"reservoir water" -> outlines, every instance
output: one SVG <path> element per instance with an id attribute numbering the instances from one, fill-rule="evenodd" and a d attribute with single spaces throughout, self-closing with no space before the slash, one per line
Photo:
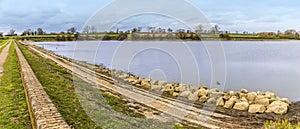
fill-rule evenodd
<path id="1" fill-rule="evenodd" d="M 78 60 L 100 65 L 133 73 L 142 77 L 149 77 L 156 80 L 165 80 L 171 82 L 180 82 L 193 85 L 198 85 L 203 82 L 208 85 L 213 84 L 212 79 L 212 71 L 215 69 L 211 58 L 216 58 L 212 60 L 218 60 L 223 57 L 214 57 L 210 55 L 212 51 L 208 51 L 207 44 L 218 44 L 213 41 L 203 42 L 188 42 L 184 43 L 180 42 L 161 42 L 129 41 L 125 42 L 117 41 L 81 41 L 79 42 L 37 42 L 33 44 L 60 55 Z M 240 90 L 242 87 L 251 91 L 273 91 L 281 97 L 286 97 L 293 101 L 300 101 L 300 41 L 222 41 L 222 46 L 225 52 L 218 52 L 224 54 L 225 63 L 219 63 L 225 66 L 226 71 L 225 82 L 217 82 L 224 86 L 225 90 Z"/>

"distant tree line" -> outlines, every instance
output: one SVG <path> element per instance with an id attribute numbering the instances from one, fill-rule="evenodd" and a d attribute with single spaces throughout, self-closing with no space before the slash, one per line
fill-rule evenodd
<path id="1" fill-rule="evenodd" d="M 117 28 L 115 31 L 103 32 L 99 32 L 95 26 L 90 26 L 88 25 L 83 28 L 80 34 L 75 27 L 71 27 L 64 32 L 63 31 L 59 33 L 55 32 L 47 33 L 41 28 L 37 28 L 36 30 L 28 29 L 24 30 L 21 34 L 21 39 L 28 39 L 37 41 L 40 40 L 53 40 L 62 41 L 85 40 L 179 40 L 177 39 L 184 40 L 219 40 L 217 39 L 226 40 L 237 40 L 260 39 L 300 39 L 299 33 L 294 29 L 287 30 L 282 32 L 277 30 L 277 33 L 273 32 L 250 33 L 246 31 L 240 33 L 237 31 L 234 33 L 227 31 L 222 30 L 217 24 L 207 29 L 203 25 L 199 24 L 194 30 L 188 29 L 179 29 L 175 30 L 171 28 L 153 27 L 149 26 L 145 28 L 141 27 L 138 27 L 127 30 L 121 30 Z M 6 36 L 17 36 L 14 29 L 11 29 Z M 0 37 L 4 38 L 3 37 L 3 33 L 0 33 Z"/>

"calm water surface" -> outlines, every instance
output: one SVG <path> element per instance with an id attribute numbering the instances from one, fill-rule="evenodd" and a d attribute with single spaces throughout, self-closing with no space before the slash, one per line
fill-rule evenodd
<path id="1" fill-rule="evenodd" d="M 165 80 L 171 82 L 181 82 L 196 85 L 200 83 L 211 84 L 212 76 L 211 71 L 213 70 L 210 55 L 204 44 L 214 44 L 214 42 L 208 42 L 204 43 L 198 42 L 190 42 L 186 44 L 179 42 L 142 42 L 96 41 L 83 41 L 81 42 L 43 42 L 34 44 L 63 56 L 95 64 L 100 64 L 110 68 L 118 69 L 131 72 L 142 77 L 148 77 L 159 80 Z M 225 83 L 225 90 L 237 90 L 244 88 L 254 91 L 272 91 L 283 97 L 287 97 L 294 101 L 300 101 L 300 41 L 238 41 L 222 42 L 226 59 L 226 69 L 227 71 L 226 82 L 219 83 Z"/>

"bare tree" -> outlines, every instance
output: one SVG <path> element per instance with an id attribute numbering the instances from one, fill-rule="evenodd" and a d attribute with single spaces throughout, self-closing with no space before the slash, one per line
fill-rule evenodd
<path id="1" fill-rule="evenodd" d="M 170 28 L 169 28 L 166 30 L 170 33 L 172 33 L 174 31 Z"/>
<path id="2" fill-rule="evenodd" d="M 14 29 L 11 29 L 9 33 L 10 35 L 14 35 L 15 31 Z"/>
<path id="3" fill-rule="evenodd" d="M 42 28 L 37 28 L 37 35 L 41 35 L 45 33 L 44 32 Z"/>
<path id="4" fill-rule="evenodd" d="M 76 32 L 76 28 L 74 27 L 72 27 L 66 31 L 71 34 L 77 33 Z"/>
<path id="5" fill-rule="evenodd" d="M 90 32 L 90 26 L 85 26 L 83 30 L 83 33 L 89 34 Z"/>
<path id="6" fill-rule="evenodd" d="M 195 29 L 196 33 L 203 33 L 203 29 L 204 30 L 202 25 L 200 23 L 197 27 L 196 25 L 196 31 Z"/>
<path id="7" fill-rule="evenodd" d="M 214 26 L 216 33 L 219 33 L 221 28 L 217 25 Z"/>
<path id="8" fill-rule="evenodd" d="M 93 34 L 98 32 L 97 31 L 97 30 L 95 26 L 91 26 L 90 29 L 92 34 L 93 32 Z"/>

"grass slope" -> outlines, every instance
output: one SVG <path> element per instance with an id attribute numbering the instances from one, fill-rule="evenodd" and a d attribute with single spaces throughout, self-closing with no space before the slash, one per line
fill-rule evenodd
<path id="1" fill-rule="evenodd" d="M 29 113 L 27 108 L 26 99 L 23 86 L 22 83 L 21 77 L 19 72 L 20 68 L 18 63 L 18 59 L 16 54 L 14 45 L 12 44 L 10 48 L 8 57 L 4 65 L 4 71 L 5 71 L 3 75 L 0 79 L 0 97 L 1 95 L 0 104 L 0 128 L 7 129 L 11 128 L 16 129 L 27 129 L 31 128 Z"/>

